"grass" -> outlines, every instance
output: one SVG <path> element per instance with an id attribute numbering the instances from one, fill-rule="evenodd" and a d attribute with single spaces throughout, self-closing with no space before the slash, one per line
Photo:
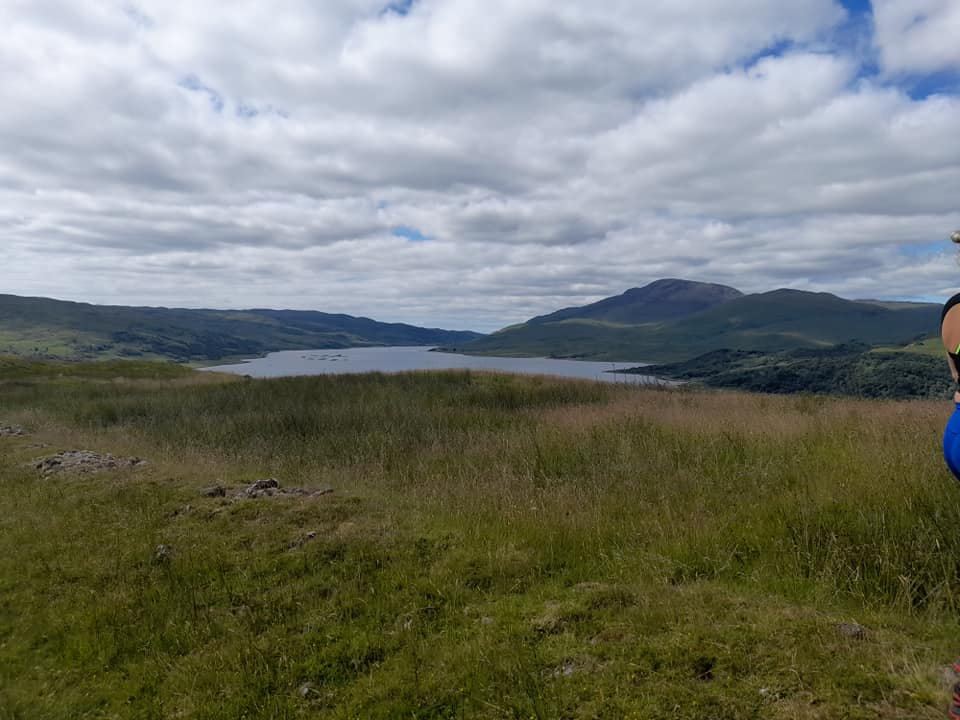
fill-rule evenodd
<path id="1" fill-rule="evenodd" d="M 208 373 L 103 383 L 100 369 L 58 377 L 40 371 L 0 383 L 0 423 L 20 423 L 33 435 L 0 441 L 0 718 L 267 718 L 940 718 L 948 700 L 945 669 L 960 649 L 960 504 L 937 447 L 949 404 L 877 402 L 669 390 L 468 372 L 233 381 Z M 147 468 L 73 477 L 38 477 L 30 461 L 53 451 L 78 447 L 149 459 Z M 333 487 L 333 495 L 234 501 L 201 497 L 199 490 L 217 482 L 236 487 L 270 475 L 286 486 Z M 862 637 L 842 633 L 841 622 L 865 626 Z M 160 543 L 173 547 L 169 560 L 154 558 Z"/>
<path id="2" fill-rule="evenodd" d="M 938 336 L 928 338 L 908 344 L 902 347 L 880 348 L 874 350 L 878 352 L 908 352 L 939 357 L 944 357 L 945 352 L 941 338 Z"/>

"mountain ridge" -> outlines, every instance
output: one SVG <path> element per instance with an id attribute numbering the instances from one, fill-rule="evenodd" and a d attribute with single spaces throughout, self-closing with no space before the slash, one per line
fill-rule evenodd
<path id="1" fill-rule="evenodd" d="M 479 333 L 419 327 L 402 323 L 382 323 L 369 318 L 315 311 L 255 309 L 235 310 L 194 309 L 139 306 L 98 305 L 45 298 L 0 294 L 0 353 L 54 359 L 131 358 L 164 358 L 184 362 L 205 362 L 261 355 L 267 352 L 292 349 L 333 348 L 385 345 L 433 345 L 464 342 L 479 337 Z"/>
<path id="2" fill-rule="evenodd" d="M 723 297 L 704 303 L 706 308 L 684 313 L 669 309 L 643 323 L 615 324 L 597 317 L 596 309 L 606 307 L 603 301 L 534 318 L 456 347 L 456 351 L 464 353 L 554 357 L 631 362 L 672 362 L 686 360 L 708 351 L 722 349 L 778 352 L 801 348 L 822 348 L 856 341 L 873 346 L 898 346 L 931 336 L 938 328 L 940 305 L 929 303 L 907 304 L 846 300 L 830 293 L 781 288 L 765 292 Z M 703 287 L 722 287 L 688 281 L 671 281 L 687 284 L 686 290 L 694 293 Z M 635 298 L 656 283 L 632 290 L 615 298 Z"/>
<path id="3" fill-rule="evenodd" d="M 564 308 L 555 312 L 531 318 L 527 323 L 543 323 L 575 318 L 588 318 L 630 324 L 640 324 L 667 320 L 700 311 L 742 296 L 742 292 L 729 286 L 670 278 L 655 281 L 641 288 L 631 288 L 619 295 L 609 297 L 587 305 Z"/>

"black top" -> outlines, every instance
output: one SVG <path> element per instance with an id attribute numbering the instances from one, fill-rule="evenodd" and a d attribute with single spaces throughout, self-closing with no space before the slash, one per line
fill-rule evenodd
<path id="1" fill-rule="evenodd" d="M 954 295 L 944 304 L 941 315 L 941 326 L 947 314 L 955 305 L 960 304 L 960 292 Z"/>
<path id="2" fill-rule="evenodd" d="M 960 303 L 960 292 L 954 295 L 944 304 L 941 315 L 941 327 L 949 310 Z M 946 352 L 952 360 L 956 369 L 960 372 L 960 354 L 948 351 Z M 958 379 L 958 386 L 960 386 L 960 379 Z M 958 346 L 957 350 L 960 350 L 960 346 Z"/>

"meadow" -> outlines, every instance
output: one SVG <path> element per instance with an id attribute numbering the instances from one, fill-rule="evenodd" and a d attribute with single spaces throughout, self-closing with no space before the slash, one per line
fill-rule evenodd
<path id="1" fill-rule="evenodd" d="M 76 370 L 0 363 L 0 425 L 20 424 L 29 435 L 0 438 L 0 720 L 59 718 L 571 718 L 944 718 L 960 635 L 960 489 L 944 467 L 938 443 L 951 403 L 875 401 L 626 386 L 468 371 L 251 380 L 140 365 L 135 373 L 78 365 Z M 77 475 L 39 473 L 37 459 L 70 448 L 146 458 L 146 466 Z M 262 478 L 277 478 L 282 488 L 333 489 L 324 495 L 233 496 Z M 203 488 L 224 486 L 225 497 L 206 497 Z"/>

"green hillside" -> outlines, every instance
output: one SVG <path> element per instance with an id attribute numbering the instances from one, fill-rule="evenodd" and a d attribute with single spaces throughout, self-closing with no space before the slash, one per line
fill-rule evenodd
<path id="1" fill-rule="evenodd" d="M 775 352 L 801 348 L 822 348 L 849 342 L 859 342 L 874 346 L 899 346 L 930 336 L 938 327 L 940 307 L 932 304 L 903 304 L 890 307 L 878 303 L 846 300 L 830 294 L 783 289 L 733 298 L 705 310 L 662 321 L 631 324 L 615 323 L 569 314 L 557 322 L 537 318 L 456 347 L 458 351 L 480 354 L 564 357 L 586 359 L 646 362 L 669 362 L 683 360 L 714 350 L 729 349 Z"/>
<path id="2" fill-rule="evenodd" d="M 289 349 L 328 348 L 380 345 L 429 345 L 464 342 L 479 337 L 478 333 L 422 328 L 404 324 L 389 324 L 347 315 L 307 311 L 257 309 L 240 311 L 177 309 L 96 305 L 0 294 L 0 353 L 51 359 L 130 358 L 162 358 L 180 361 L 214 361 Z"/>

